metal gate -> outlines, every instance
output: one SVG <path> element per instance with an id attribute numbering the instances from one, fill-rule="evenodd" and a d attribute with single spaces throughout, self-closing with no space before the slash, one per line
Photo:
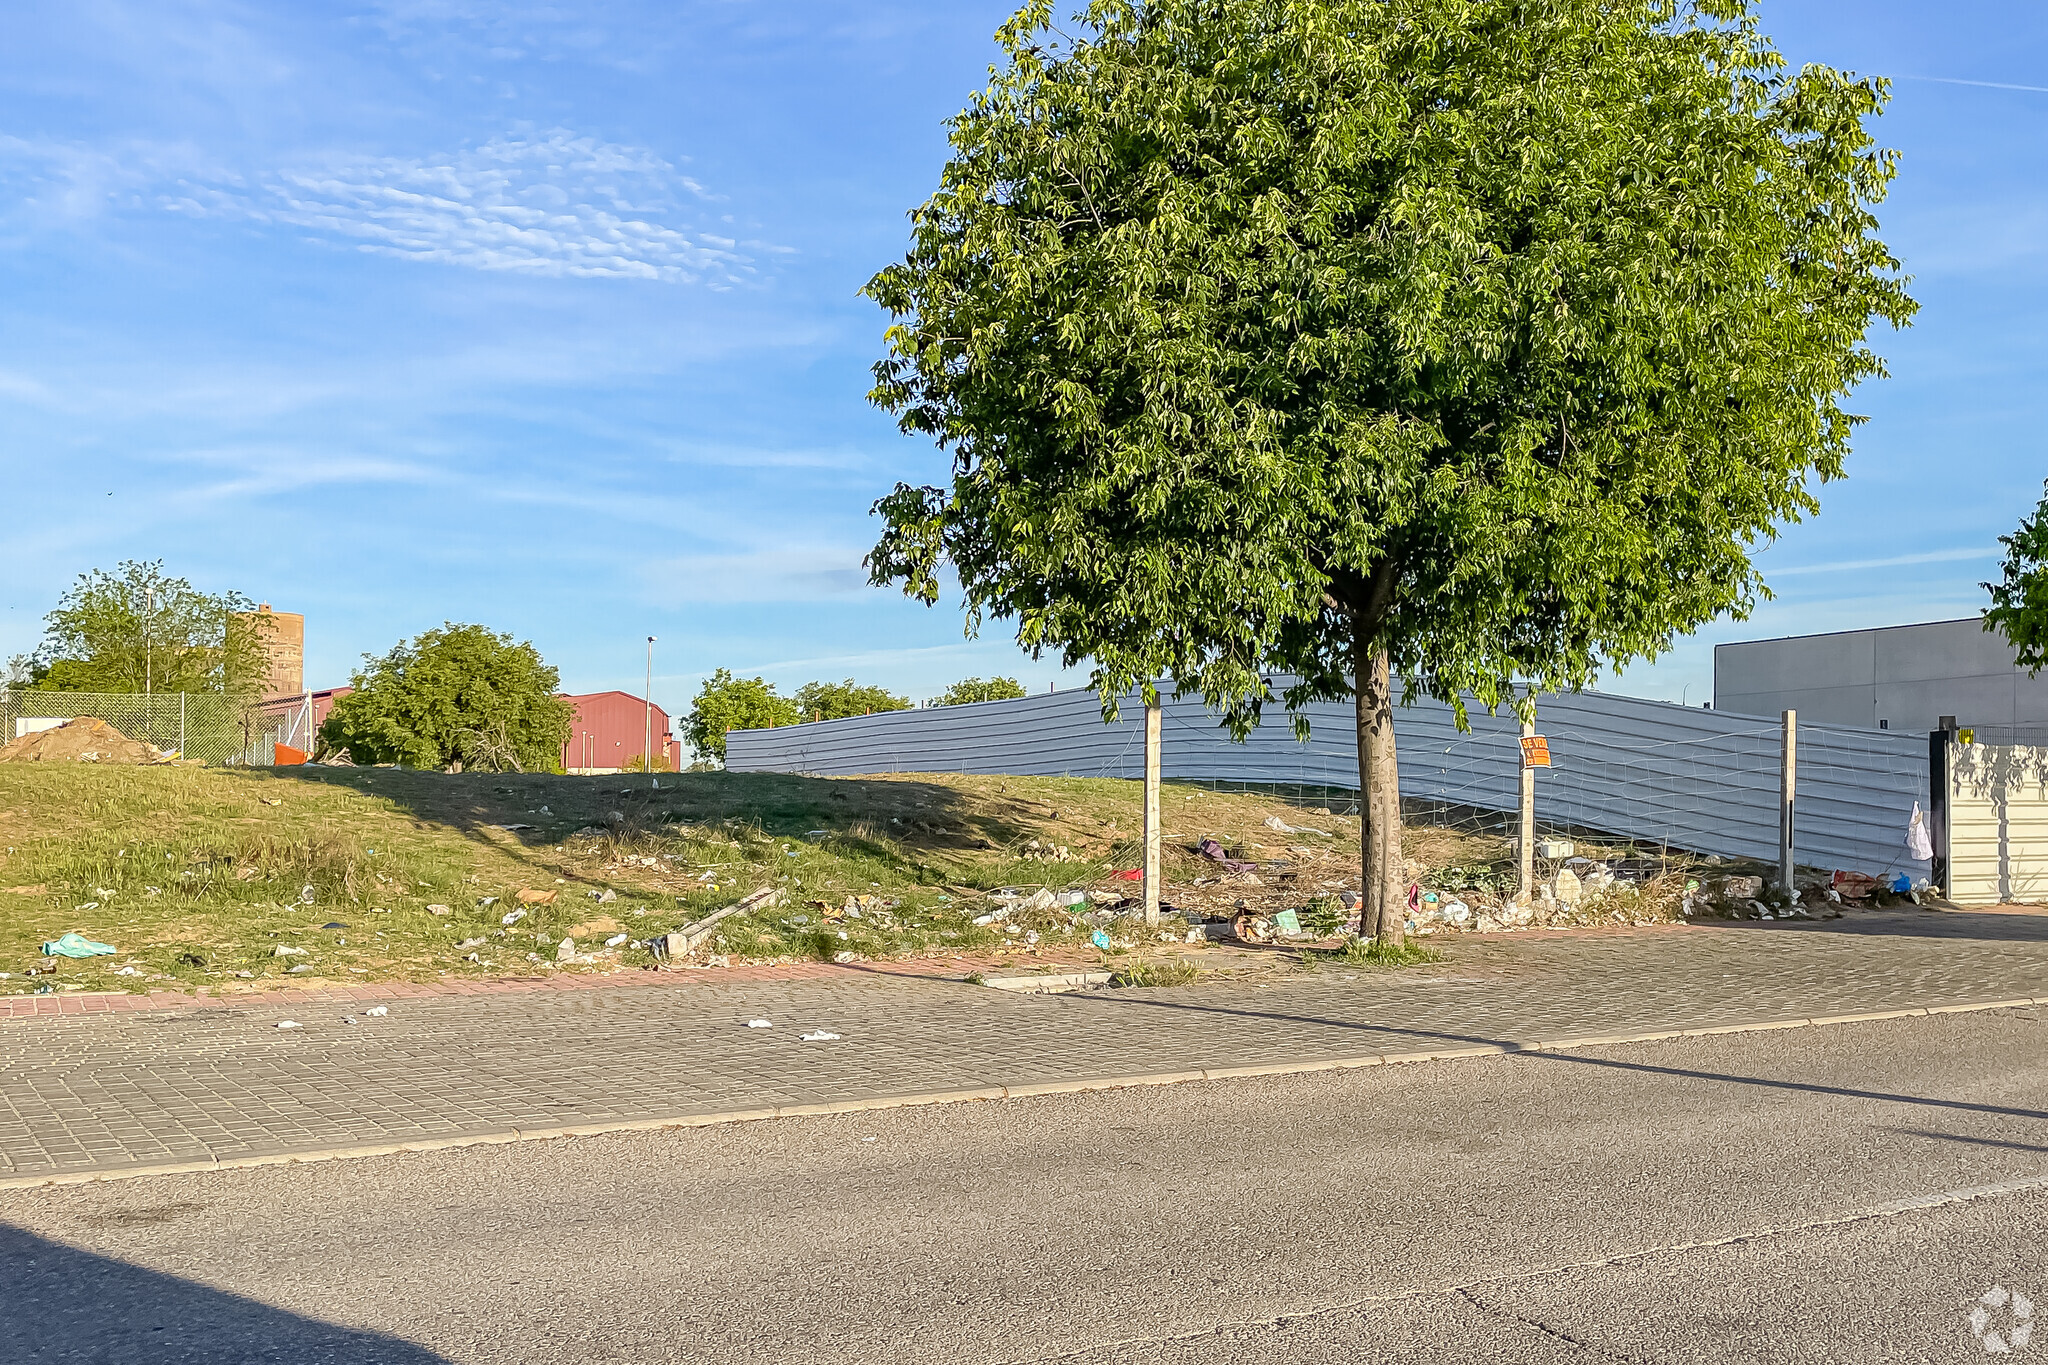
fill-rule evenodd
<path id="1" fill-rule="evenodd" d="M 1936 819 L 1937 851 L 1946 854 L 1946 887 L 1949 900 L 1961 906 L 1985 906 L 2011 902 L 2048 903 L 2048 747 L 1968 743 L 1969 731 L 1936 734 L 1935 755 L 1946 767 L 1946 781 L 1935 784 L 1945 799 Z"/>

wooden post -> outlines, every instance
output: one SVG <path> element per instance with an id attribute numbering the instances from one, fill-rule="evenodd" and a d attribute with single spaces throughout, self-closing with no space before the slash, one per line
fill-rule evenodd
<path id="1" fill-rule="evenodd" d="M 1525 903 L 1533 903 L 1534 890 L 1535 788 L 1535 770 L 1524 751 L 1521 755 L 1519 798 L 1519 885 L 1518 898 Z M 1536 735 L 1533 722 L 1523 721 L 1520 733 L 1525 740 Z"/>
<path id="2" fill-rule="evenodd" d="M 1155 697 L 1147 703 L 1145 710 L 1144 809 L 1144 914 L 1147 927 L 1155 927 L 1160 923 L 1161 887 L 1161 743 L 1162 715 L 1160 701 Z"/>
<path id="3" fill-rule="evenodd" d="M 1782 748 L 1779 868 L 1780 883 L 1788 894 L 1794 892 L 1794 851 L 1797 726 L 1797 710 L 1786 709 L 1782 714 Z"/>

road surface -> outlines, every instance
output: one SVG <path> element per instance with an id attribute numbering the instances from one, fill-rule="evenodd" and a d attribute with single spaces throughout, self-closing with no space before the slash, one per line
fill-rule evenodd
<path id="1" fill-rule="evenodd" d="M 2048 1304 L 2048 1025 L 2032 1010 L 2008 1010 L 1306 1075 L 841 1115 L 0 1192 L 0 1360 L 137 1362 L 944 1362 L 1962 1361 L 1988 1359 L 1985 1340 L 2048 1356 L 2024 1326 Z"/>

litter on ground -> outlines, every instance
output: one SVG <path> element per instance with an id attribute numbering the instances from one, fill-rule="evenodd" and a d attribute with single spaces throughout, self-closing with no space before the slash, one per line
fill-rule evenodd
<path id="1" fill-rule="evenodd" d="M 753 1029 L 764 1029 L 772 1027 L 771 1021 L 764 1019 L 753 1019 L 746 1022 L 746 1027 Z"/>
<path id="2" fill-rule="evenodd" d="M 815 1030 L 801 1034 L 801 1041 L 810 1042 L 835 1041 L 841 1040 L 842 1036 L 836 1033 L 822 1030 Z"/>
<path id="3" fill-rule="evenodd" d="M 84 958 L 114 954 L 118 951 L 115 947 L 88 939 L 76 931 L 71 931 L 55 940 L 43 943 L 40 949 L 45 956 L 60 956 L 70 958 Z"/>

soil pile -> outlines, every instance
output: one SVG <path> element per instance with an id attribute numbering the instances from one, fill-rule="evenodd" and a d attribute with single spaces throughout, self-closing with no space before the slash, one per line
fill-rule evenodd
<path id="1" fill-rule="evenodd" d="M 158 764 L 171 761 L 151 745 L 127 737 L 106 721 L 90 717 L 79 717 L 57 727 L 25 735 L 0 747 L 0 762 L 68 761 L 134 765 Z"/>

